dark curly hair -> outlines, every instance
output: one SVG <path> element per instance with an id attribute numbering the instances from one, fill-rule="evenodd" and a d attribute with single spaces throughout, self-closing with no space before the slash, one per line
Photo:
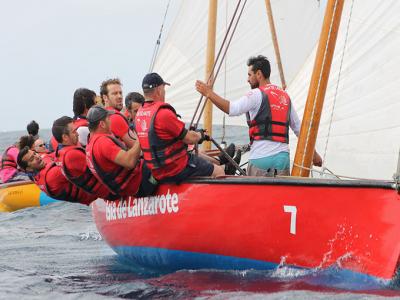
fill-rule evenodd
<path id="1" fill-rule="evenodd" d="M 259 55 L 255 57 L 250 57 L 247 62 L 247 66 L 252 66 L 252 69 L 254 73 L 260 70 L 265 78 L 268 79 L 270 78 L 271 69 L 269 60 L 264 56 L 260 55 Z"/>

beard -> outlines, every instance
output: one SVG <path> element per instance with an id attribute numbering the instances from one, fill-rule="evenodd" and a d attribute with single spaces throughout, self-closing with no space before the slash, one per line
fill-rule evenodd
<path id="1" fill-rule="evenodd" d="M 254 89 L 259 88 L 259 82 L 257 81 L 253 83 L 250 83 L 251 88 Z"/>

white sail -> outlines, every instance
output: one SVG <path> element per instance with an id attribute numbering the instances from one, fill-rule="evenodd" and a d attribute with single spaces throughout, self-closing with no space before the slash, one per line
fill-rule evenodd
<path id="1" fill-rule="evenodd" d="M 327 145 L 325 163 L 328 168 L 337 174 L 366 178 L 390 179 L 396 170 L 400 141 L 400 77 L 397 73 L 400 67 L 400 1 L 355 0 L 352 11 L 351 7 L 352 1 L 346 1 L 344 9 L 337 42 L 317 140 L 317 149 L 323 156 Z M 302 116 L 307 95 L 307 86 L 314 62 L 315 53 L 304 65 L 301 71 L 290 85 L 289 92 L 295 100 L 296 109 Z M 338 83 L 342 56 L 343 62 Z M 332 116 L 332 121 L 330 133 L 328 133 Z M 292 144 L 292 154 L 296 145 Z M 349 24 L 350 11 L 352 13 Z M 345 43 L 347 30 L 347 42 Z"/>
<path id="2" fill-rule="evenodd" d="M 185 121 L 190 121 L 200 96 L 194 89 L 195 79 L 205 79 L 205 71 L 208 13 L 208 1 L 184 0 L 182 5 L 157 58 L 154 70 L 160 73 L 164 79 L 172 84 L 167 90 L 167 99 L 177 110 L 182 116 Z M 279 78 L 266 11 L 265 0 L 252 0 L 248 1 L 227 54 L 226 64 L 222 68 L 215 85 L 215 90 L 228 99 L 233 100 L 245 94 L 249 89 L 247 82 L 247 70 L 246 61 L 251 56 L 261 54 L 266 55 L 271 61 L 273 71 L 271 79 L 279 84 Z M 285 73 L 286 81 L 290 83 L 302 66 L 314 47 L 318 38 L 322 22 L 324 9 L 318 0 L 272 0 L 272 5 Z M 238 1 L 219 0 L 218 5 L 216 54 L 221 44 L 231 17 Z M 226 124 L 234 125 L 245 125 L 245 119 L 241 117 L 227 118 Z M 223 115 L 218 109 L 214 109 L 213 116 L 213 124 L 221 124 Z"/>
<path id="3" fill-rule="evenodd" d="M 400 76 L 396 76 L 400 65 L 400 2 L 395 0 L 378 1 L 374 0 L 354 0 L 354 5 L 351 11 L 353 1 L 348 0 L 345 4 L 317 141 L 317 151 L 324 156 L 326 147 L 325 166 L 337 174 L 366 178 L 390 179 L 396 170 L 400 141 Z M 168 101 L 173 104 L 186 120 L 190 121 L 199 97 L 194 88 L 194 80 L 205 78 L 205 51 L 206 47 L 208 2 L 192 0 L 185 0 L 160 53 L 155 68 L 168 81 L 172 84 L 167 93 Z M 282 0 L 271 0 L 288 90 L 298 114 L 302 117 L 315 57 L 315 50 L 321 27 L 325 7 L 317 1 L 309 0 L 300 1 Z M 226 70 L 223 68 L 215 86 L 215 91 L 231 101 L 248 92 L 246 59 L 250 56 L 261 54 L 270 57 L 272 68 L 271 82 L 280 83 L 266 13 L 264 0 L 253 0 L 248 2 L 227 56 Z M 229 19 L 237 2 L 220 0 L 218 9 L 217 47 L 221 44 Z M 245 118 L 228 118 L 226 122 L 233 125 L 245 125 Z M 214 108 L 213 124 L 220 124 L 222 120 L 222 113 Z M 291 147 L 292 159 L 296 146 L 297 138 L 291 135 Z M 346 35 L 351 12 L 351 18 L 346 42 Z"/>

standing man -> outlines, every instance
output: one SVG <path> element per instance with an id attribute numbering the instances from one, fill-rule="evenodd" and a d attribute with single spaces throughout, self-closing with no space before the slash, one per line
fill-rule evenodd
<path id="1" fill-rule="evenodd" d="M 248 171 L 248 175 L 255 176 L 281 175 L 286 176 L 290 176 L 289 137 L 289 127 L 293 130 L 297 137 L 299 133 L 301 124 L 297 114 L 292 105 L 289 95 L 283 90 L 269 81 L 271 70 L 269 60 L 265 57 L 260 55 L 249 59 L 247 63 L 248 69 L 248 82 L 251 86 L 252 90 L 238 100 L 230 102 L 215 93 L 210 86 L 201 81 L 196 81 L 196 87 L 197 91 L 210 100 L 220 109 L 231 116 L 237 116 L 246 114 L 251 146 L 250 153 Z M 321 166 L 323 161 L 320 156 L 315 152 L 313 161 L 314 165 Z"/>
<path id="2" fill-rule="evenodd" d="M 145 100 L 145 99 L 142 94 L 135 92 L 131 92 L 126 96 L 125 100 L 126 116 L 130 123 L 131 130 L 135 130 L 135 125 L 134 121 L 138 110 L 144 104 Z"/>
<path id="3" fill-rule="evenodd" d="M 94 91 L 84 88 L 79 88 L 74 92 L 73 99 L 73 108 L 74 116 L 73 121 L 76 131 L 79 136 L 79 142 L 82 147 L 86 147 L 88 140 L 89 134 L 88 123 L 86 117 L 88 110 L 95 104 L 96 94 Z"/>
<path id="4" fill-rule="evenodd" d="M 78 135 L 76 126 L 73 119 L 67 116 L 64 116 L 54 121 L 52 128 L 52 134 L 59 144 L 57 151 L 55 153 L 55 161 L 57 165 L 61 167 L 61 170 L 66 179 L 79 188 L 94 196 L 109 200 L 117 199 L 116 195 L 110 193 L 106 186 L 99 182 L 95 176 L 91 172 L 86 163 L 86 156 L 85 151 L 82 147 L 78 146 Z"/>
<path id="5" fill-rule="evenodd" d="M 203 131 L 198 132 L 186 129 L 184 123 L 178 119 L 175 109 L 170 105 L 165 102 L 165 85 L 169 85 L 156 73 L 149 73 L 144 78 L 142 84 L 145 100 L 144 104 L 137 113 L 135 121 L 136 125 L 136 130 L 143 153 L 146 164 L 156 179 L 163 182 L 180 182 L 189 177 L 200 176 L 222 176 L 225 174 L 223 168 L 193 154 L 188 154 L 187 149 L 188 144 L 202 143 L 207 137 Z"/>
<path id="6" fill-rule="evenodd" d="M 94 105 L 89 111 L 87 116 L 91 137 L 86 149 L 87 164 L 96 178 L 106 186 L 111 193 L 120 197 L 133 196 L 144 196 L 153 194 L 158 184 L 151 175 L 151 172 L 144 166 L 143 162 L 140 158 L 140 146 L 137 142 L 128 150 L 122 142 L 115 138 L 111 131 L 111 124 L 110 117 L 115 113 L 98 105 Z"/>
<path id="7" fill-rule="evenodd" d="M 119 79 L 110 79 L 102 82 L 100 90 L 100 94 L 105 103 L 105 108 L 114 113 L 110 115 L 111 125 L 111 132 L 129 148 L 132 148 L 136 141 L 136 136 L 133 131 L 129 127 L 129 122 L 121 112 L 123 105 L 123 100 L 122 85 Z"/>

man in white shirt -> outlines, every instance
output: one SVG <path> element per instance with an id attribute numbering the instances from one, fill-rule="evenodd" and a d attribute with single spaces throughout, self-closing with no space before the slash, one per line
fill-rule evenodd
<path id="1" fill-rule="evenodd" d="M 269 79 L 271 71 L 270 64 L 266 57 L 260 55 L 249 59 L 247 63 L 248 67 L 248 82 L 252 89 L 246 95 L 235 101 L 230 102 L 215 93 L 210 86 L 201 81 L 196 81 L 196 90 L 209 99 L 220 109 L 231 116 L 238 116 L 246 113 L 251 145 L 249 160 L 248 175 L 253 176 L 290 175 L 289 138 L 288 132 L 290 127 L 297 136 L 299 134 L 301 123 L 295 110 L 292 105 L 289 95 L 282 89 L 272 84 Z M 313 160 L 314 165 L 321 166 L 323 161 L 316 151 Z"/>

